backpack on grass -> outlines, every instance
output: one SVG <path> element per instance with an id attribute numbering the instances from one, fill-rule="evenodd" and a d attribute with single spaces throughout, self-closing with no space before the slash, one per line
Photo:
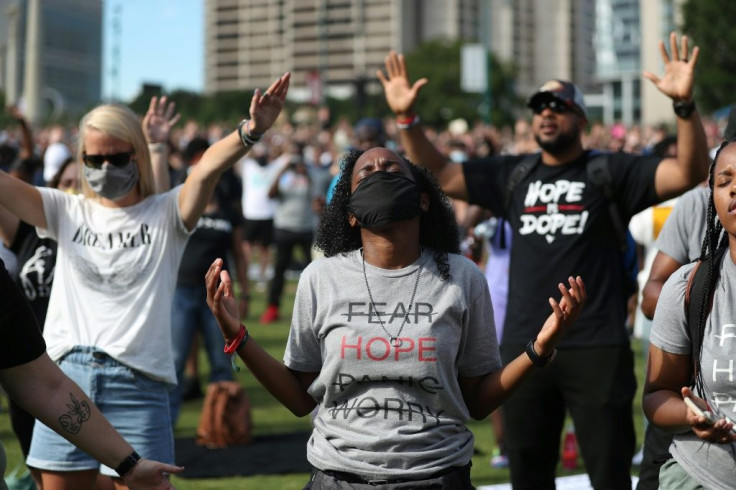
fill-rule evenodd
<path id="1" fill-rule="evenodd" d="M 252 440 L 251 406 L 244 388 L 237 381 L 219 381 L 208 385 L 197 431 L 196 443 L 212 449 L 249 444 Z"/>

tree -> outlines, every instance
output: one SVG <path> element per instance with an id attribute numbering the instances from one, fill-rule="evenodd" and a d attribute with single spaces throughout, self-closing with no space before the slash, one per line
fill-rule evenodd
<path id="1" fill-rule="evenodd" d="M 701 112 L 709 112 L 736 102 L 736 97 L 733 90 L 733 74 L 736 70 L 736 31 L 731 24 L 736 15 L 736 2 L 717 0 L 686 0 L 682 7 L 684 23 L 683 32 L 689 36 L 695 44 L 701 47 L 697 68 L 696 90 L 696 98 L 701 108 Z"/>
<path id="2" fill-rule="evenodd" d="M 424 43 L 406 57 L 408 67 L 412 81 L 425 76 L 430 81 L 421 91 L 418 105 L 424 122 L 435 125 L 443 125 L 452 119 L 461 117 L 471 122 L 481 117 L 479 110 L 484 102 L 484 94 L 464 93 L 460 87 L 462 41 L 449 41 L 437 40 Z M 492 54 L 490 58 L 491 108 L 491 122 L 497 126 L 513 124 L 515 110 L 522 105 L 521 99 L 514 93 L 514 78 L 516 71 L 512 65 L 501 64 Z"/>

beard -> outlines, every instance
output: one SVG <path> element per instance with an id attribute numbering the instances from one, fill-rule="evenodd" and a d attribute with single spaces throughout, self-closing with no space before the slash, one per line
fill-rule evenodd
<path id="1" fill-rule="evenodd" d="M 542 140 L 538 134 L 534 135 L 537 144 L 545 151 L 553 155 L 563 153 L 568 150 L 579 141 L 580 135 L 576 128 L 572 128 L 566 132 L 560 132 L 555 138 L 546 141 Z"/>

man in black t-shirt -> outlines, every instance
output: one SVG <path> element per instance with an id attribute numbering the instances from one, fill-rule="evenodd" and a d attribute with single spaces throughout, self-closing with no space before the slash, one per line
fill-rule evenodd
<path id="1" fill-rule="evenodd" d="M 530 362 L 542 366 L 551 360 L 551 352 L 541 352 L 534 338 L 548 308 L 546 299 L 557 294 L 557 284 L 566 276 L 581 276 L 587 283 L 588 301 L 581 314 L 560 344 L 557 360 L 546 369 L 537 370 L 503 405 L 513 488 L 553 488 L 566 409 L 573 419 L 580 448 L 594 488 L 631 488 L 630 468 L 635 442 L 631 407 L 636 386 L 631 350 L 624 324 L 626 316 L 620 248 L 608 209 L 609 201 L 590 180 L 586 168 L 593 154 L 582 147 L 581 136 L 587 124 L 587 112 L 580 90 L 572 83 L 553 79 L 543 85 L 527 102 L 533 112 L 532 129 L 541 152 L 533 169 L 516 185 L 508 201 L 504 198 L 512 170 L 527 157 L 501 156 L 453 165 L 427 140 L 413 107 L 425 79 L 410 84 L 403 57 L 392 52 L 386 60 L 386 75 L 379 72 L 389 106 L 397 115 L 401 141 L 411 160 L 434 171 L 443 189 L 452 197 L 479 204 L 506 218 L 513 229 L 509 292 L 501 349 L 502 359 L 507 363 L 526 349 Z M 705 178 L 709 163 L 705 135 L 692 99 L 697 47 L 688 60 L 687 40 L 683 36 L 681 57 L 674 32 L 670 37 L 671 59 L 662 43 L 660 47 L 666 70 L 663 79 L 649 73 L 644 74 L 666 95 L 673 99 L 678 123 L 678 157 L 661 159 L 621 153 L 606 155 L 615 205 L 625 225 L 634 213 L 680 194 Z"/>

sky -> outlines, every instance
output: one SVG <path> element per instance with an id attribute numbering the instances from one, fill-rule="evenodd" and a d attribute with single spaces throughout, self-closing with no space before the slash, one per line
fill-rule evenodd
<path id="1" fill-rule="evenodd" d="M 137 96 L 143 83 L 163 85 L 164 94 L 179 89 L 201 92 L 204 86 L 204 0 L 103 0 L 103 99 L 129 101 Z M 112 72 L 115 46 L 119 47 L 117 83 L 113 83 Z M 117 11 L 119 20 L 119 36 L 114 36 L 114 19 Z"/>

